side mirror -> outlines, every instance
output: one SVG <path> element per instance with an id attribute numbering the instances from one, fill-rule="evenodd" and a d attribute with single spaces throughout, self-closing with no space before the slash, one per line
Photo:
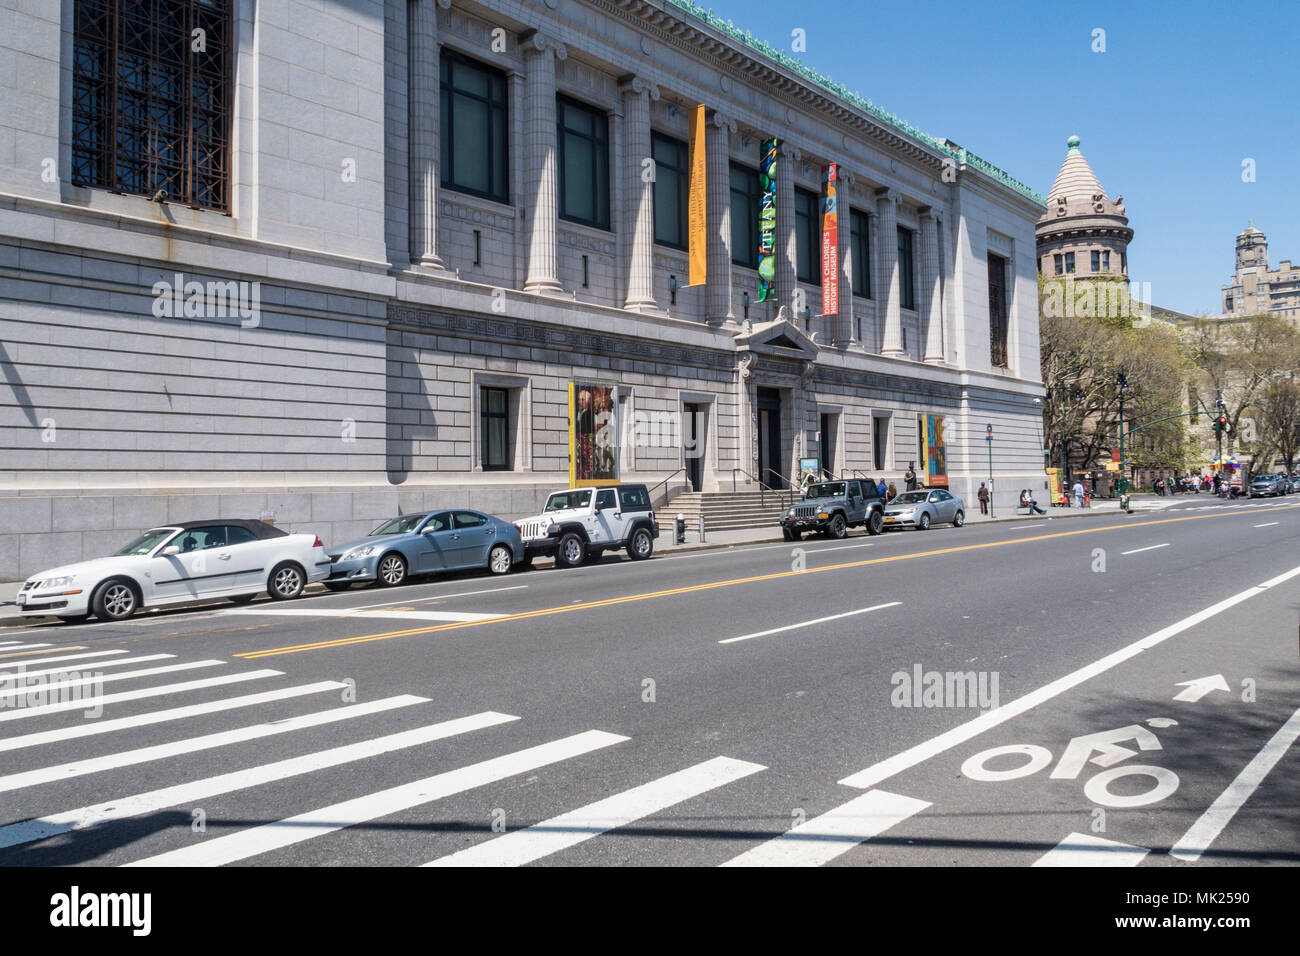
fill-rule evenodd
<path id="1" fill-rule="evenodd" d="M 169 545 L 161 551 L 161 555 L 169 557 L 174 556 L 180 553 L 180 548 L 176 545 Z"/>

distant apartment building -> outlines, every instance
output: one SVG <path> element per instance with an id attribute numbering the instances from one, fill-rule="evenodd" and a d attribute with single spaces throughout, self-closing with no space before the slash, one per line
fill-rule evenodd
<path id="1" fill-rule="evenodd" d="M 1277 269 L 1269 269 L 1267 237 L 1252 222 L 1236 239 L 1236 269 L 1230 281 L 1222 287 L 1222 306 L 1224 315 L 1243 315 L 1265 313 L 1274 313 L 1293 319 L 1300 317 L 1300 264 L 1295 265 L 1288 259 L 1282 260 Z"/>

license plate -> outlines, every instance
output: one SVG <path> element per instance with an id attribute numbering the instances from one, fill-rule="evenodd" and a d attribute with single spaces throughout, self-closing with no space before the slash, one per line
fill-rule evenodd
<path id="1" fill-rule="evenodd" d="M 895 523 L 896 519 L 894 518 L 886 518 L 884 523 Z"/>
<path id="2" fill-rule="evenodd" d="M 27 597 L 26 593 L 18 593 L 16 597 L 16 601 L 19 606 L 25 605 Z"/>

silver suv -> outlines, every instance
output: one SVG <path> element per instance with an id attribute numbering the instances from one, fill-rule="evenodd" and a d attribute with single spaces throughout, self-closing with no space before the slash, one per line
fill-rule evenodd
<path id="1" fill-rule="evenodd" d="M 526 566 L 537 556 L 554 557 L 557 567 L 576 567 L 608 550 L 625 550 L 634 561 L 651 557 L 659 531 L 646 486 L 642 484 L 625 484 L 568 489 L 550 495 L 541 514 L 514 523 L 523 540 Z"/>

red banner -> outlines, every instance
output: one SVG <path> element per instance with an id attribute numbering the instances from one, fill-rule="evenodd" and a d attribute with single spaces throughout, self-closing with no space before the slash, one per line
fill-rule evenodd
<path id="1" fill-rule="evenodd" d="M 822 177 L 823 187 L 822 211 L 822 315 L 837 315 L 839 311 L 838 284 L 839 262 L 837 193 L 837 165 L 833 163 L 823 167 Z"/>

